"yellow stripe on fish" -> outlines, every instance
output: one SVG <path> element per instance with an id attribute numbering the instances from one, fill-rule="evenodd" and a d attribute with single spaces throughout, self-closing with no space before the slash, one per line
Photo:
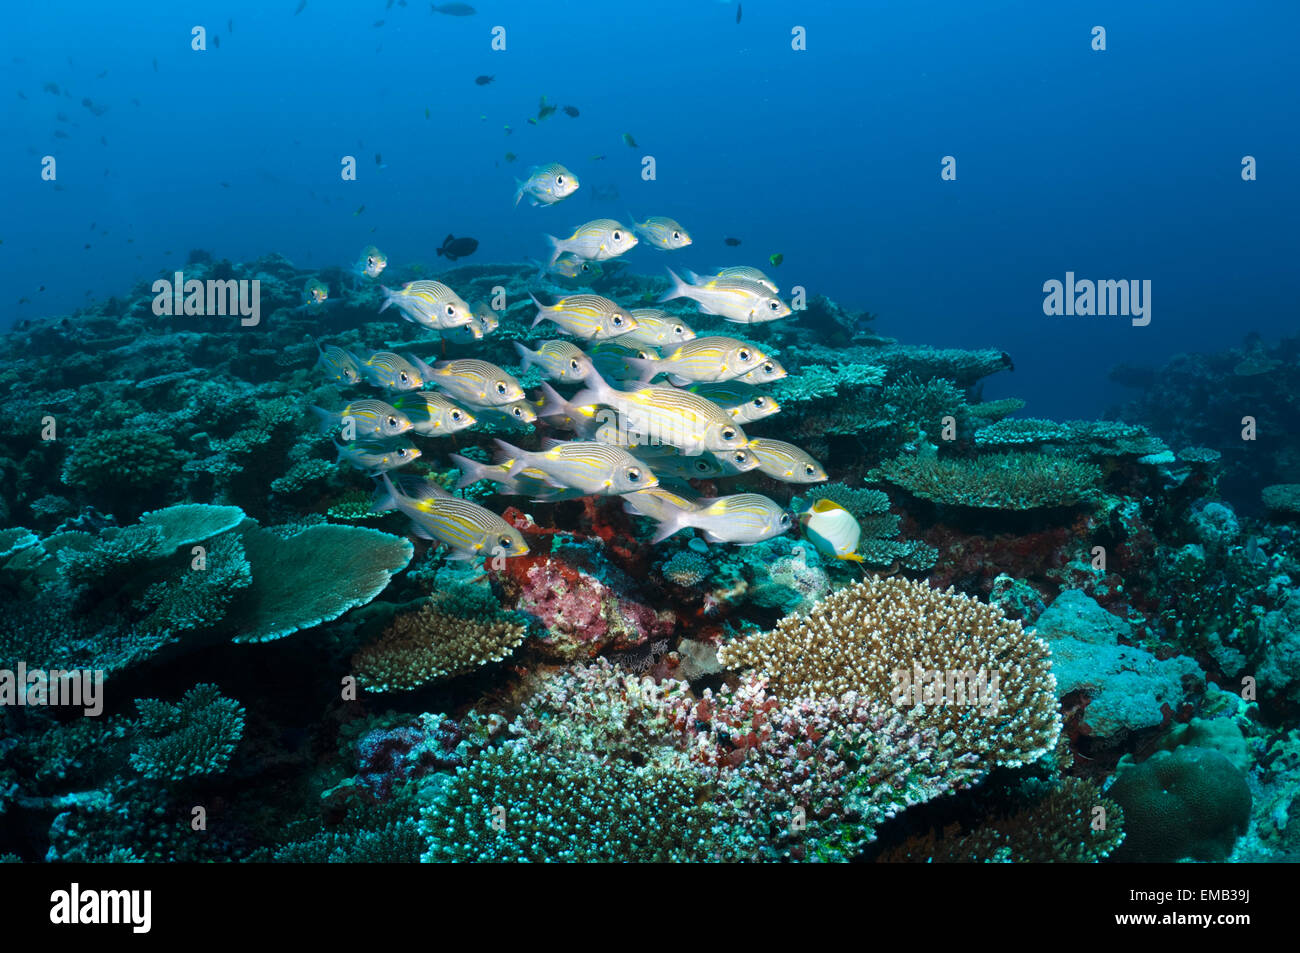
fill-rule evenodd
<path id="1" fill-rule="evenodd" d="M 575 396 L 573 403 L 577 405 L 602 404 L 617 411 L 618 420 L 603 426 L 604 438 L 610 442 L 628 442 L 625 437 L 645 437 L 634 442 L 666 443 L 694 454 L 705 450 L 720 451 L 746 447 L 748 439 L 743 430 L 722 408 L 705 398 L 673 387 L 649 385 L 626 391 L 616 390 L 598 375 L 593 375 L 588 388 Z M 612 427 L 617 433 L 608 433 Z"/>
<path id="2" fill-rule="evenodd" d="M 660 250 L 676 250 L 693 244 L 691 237 L 678 222 L 665 216 L 653 216 L 638 224 L 633 219 L 633 228 L 635 232 L 645 238 L 650 245 Z"/>
<path id="3" fill-rule="evenodd" d="M 501 555 L 507 557 L 525 554 L 530 550 L 518 530 L 492 511 L 466 500 L 451 496 L 432 484 L 426 484 L 418 496 L 408 496 L 399 492 L 385 474 L 382 481 L 386 491 L 386 498 L 377 504 L 380 509 L 398 509 L 412 519 L 423 535 L 447 546 L 452 550 L 452 559 L 472 559 L 479 555 L 488 556 Z"/>
<path id="4" fill-rule="evenodd" d="M 431 366 L 418 362 L 426 382 L 442 390 L 458 400 L 480 406 L 498 406 L 524 400 L 525 394 L 518 381 L 511 375 L 492 363 L 476 359 L 459 359 L 439 362 Z"/>
<path id="5" fill-rule="evenodd" d="M 826 480 L 828 476 L 823 467 L 805 451 L 792 444 L 768 438 L 754 438 L 749 441 L 749 448 L 757 457 L 760 470 L 767 475 L 786 482 L 797 483 L 813 483 Z"/>
<path id="6" fill-rule="evenodd" d="M 659 348 L 687 342 L 696 338 L 696 333 L 684 322 L 662 309 L 631 309 L 630 313 L 637 322 L 637 327 L 621 336 L 620 343 L 638 346 Z"/>
<path id="7" fill-rule="evenodd" d="M 514 476 L 531 467 L 543 471 L 554 485 L 582 490 L 590 494 L 620 494 L 658 485 L 658 480 L 652 470 L 621 447 L 587 441 L 553 441 L 540 452 L 528 452 L 497 439 L 497 446 L 514 460 L 509 475 Z"/>
<path id="8" fill-rule="evenodd" d="M 638 323 L 628 311 L 610 299 L 592 294 L 582 294 L 567 296 L 550 305 L 546 305 L 530 293 L 533 302 L 538 310 L 532 326 L 535 327 L 544 320 L 550 320 L 567 333 L 589 340 L 608 339 L 635 329 Z"/>
<path id="9" fill-rule="evenodd" d="M 630 362 L 641 371 L 643 380 L 650 380 L 660 374 L 668 375 L 671 382 L 675 384 L 732 380 L 759 368 L 769 358 L 760 349 L 746 342 L 726 336 L 710 336 L 686 341 L 660 360 L 640 360 Z"/>
<path id="10" fill-rule="evenodd" d="M 622 254 L 638 244 L 638 239 L 627 227 L 612 219 L 597 219 L 579 227 L 569 239 L 561 239 L 548 235 L 544 236 L 553 248 L 549 264 L 553 264 L 562 255 L 567 253 L 586 260 L 606 260 Z"/>
<path id="11" fill-rule="evenodd" d="M 433 330 L 446 330 L 469 325 L 473 322 L 473 310 L 451 289 L 442 283 L 431 280 L 420 280 L 405 284 L 400 290 L 396 291 L 384 287 L 385 298 L 379 313 L 395 305 L 407 320 Z"/>
<path id="12" fill-rule="evenodd" d="M 413 428 L 409 418 L 392 406 L 382 401 L 366 399 L 352 402 L 339 411 L 334 412 L 315 406 L 311 408 L 327 431 L 342 425 L 352 424 L 358 437 L 395 437 Z"/>
<path id="13" fill-rule="evenodd" d="M 669 269 L 671 287 L 659 299 L 660 303 L 682 297 L 694 300 L 702 312 L 720 316 L 732 323 L 761 323 L 786 317 L 792 313 L 791 309 L 765 286 L 744 279 L 715 277 L 695 283 L 698 277 L 687 270 L 687 281 Z"/>

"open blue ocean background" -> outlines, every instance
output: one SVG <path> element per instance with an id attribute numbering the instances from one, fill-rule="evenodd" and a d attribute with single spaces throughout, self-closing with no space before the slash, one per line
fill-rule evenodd
<path id="1" fill-rule="evenodd" d="M 694 247 L 670 257 L 641 245 L 630 256 L 634 270 L 661 273 L 666 262 L 699 270 L 784 256 L 777 279 L 878 314 L 877 331 L 909 343 L 1006 349 L 1017 371 L 990 379 L 984 396 L 1022 395 L 1034 416 L 1095 417 L 1121 395 L 1105 376 L 1115 362 L 1155 362 L 1181 350 L 1223 350 L 1254 329 L 1268 339 L 1296 331 L 1300 137 L 1293 56 L 1300 6 L 1291 2 L 1074 3 L 797 3 L 745 0 L 739 24 L 736 4 L 699 0 L 545 4 L 475 0 L 475 17 L 435 15 L 427 2 L 312 0 L 295 16 L 298 1 L 10 4 L 1 41 L 0 324 L 71 310 L 182 265 L 193 247 L 241 261 L 275 250 L 302 266 L 347 265 L 372 241 L 396 261 L 437 261 L 434 250 L 449 232 L 479 239 L 475 262 L 541 257 L 544 233 L 565 234 L 591 217 L 671 214 L 694 234 Z M 1151 279 L 1152 324 L 1134 329 L 1126 318 L 1044 317 L 1042 283 L 1072 270 L 1078 277 Z M 512 207 L 512 175 L 553 160 L 577 172 L 584 190 L 556 208 Z M 581 110 L 529 126 L 540 97 Z M 39 177 L 43 155 L 57 157 L 59 190 Z M 358 181 L 340 180 L 340 157 L 357 157 Z M 1259 181 L 1241 180 L 1242 156 L 1256 156 Z M 208 50 L 190 50 L 192 26 L 208 29 Z M 940 181 L 940 159 L 956 157 L 957 181 Z M 1107 51 L 1090 49 L 1093 26 L 1106 27 Z M 504 25 L 508 50 L 493 52 L 490 30 Z M 807 28 L 807 50 L 791 50 L 793 26 Z M 642 156 L 656 158 L 657 180 L 641 180 Z M 591 193 L 613 186 L 618 199 L 593 203 Z"/>

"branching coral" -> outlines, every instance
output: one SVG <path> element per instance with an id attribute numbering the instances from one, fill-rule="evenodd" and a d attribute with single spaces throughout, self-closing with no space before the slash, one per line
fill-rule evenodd
<path id="1" fill-rule="evenodd" d="M 148 778 L 156 780 L 180 780 L 187 777 L 224 771 L 243 733 L 244 727 L 244 710 L 236 701 L 222 696 L 215 684 L 200 684 L 189 690 L 177 705 L 155 699 L 136 699 L 136 706 L 141 716 L 135 750 L 130 756 L 130 764 Z"/>
<path id="2" fill-rule="evenodd" d="M 528 629 L 522 622 L 505 615 L 490 621 L 475 621 L 440 612 L 433 603 L 426 603 L 419 610 L 398 615 L 377 642 L 360 650 L 352 661 L 359 684 L 369 691 L 382 692 L 411 690 L 429 682 L 462 674 L 507 657 L 525 638 Z"/>
<path id="3" fill-rule="evenodd" d="M 915 496 L 937 503 L 998 510 L 1020 510 L 1071 505 L 1082 502 L 1101 481 L 1102 472 L 1098 467 L 1063 457 L 1034 453 L 991 454 L 973 458 L 942 458 L 935 455 L 910 455 L 898 457 L 881 465 L 873 475 L 903 488 Z"/>

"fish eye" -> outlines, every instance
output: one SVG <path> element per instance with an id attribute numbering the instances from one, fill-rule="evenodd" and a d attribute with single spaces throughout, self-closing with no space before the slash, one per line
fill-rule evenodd
<path id="1" fill-rule="evenodd" d="M 367 258 L 367 264 L 372 266 L 376 263 L 376 259 L 372 256 Z"/>
<path id="2" fill-rule="evenodd" d="M 623 321 L 622 317 L 618 315 L 614 315 L 612 322 L 616 327 L 622 325 Z"/>
<path id="3" fill-rule="evenodd" d="M 762 397 L 759 397 L 754 399 L 753 403 L 755 407 L 760 408 L 766 406 L 766 398 Z"/>
<path id="4" fill-rule="evenodd" d="M 746 462 L 747 456 L 744 451 L 738 451 L 734 456 L 734 460 L 738 465 L 742 465 Z"/>
<path id="5" fill-rule="evenodd" d="M 399 448 L 397 451 L 397 457 L 404 459 L 408 456 L 408 450 L 405 448 Z"/>
<path id="6" fill-rule="evenodd" d="M 702 460 L 696 462 L 695 466 L 697 470 L 702 473 L 706 473 L 709 471 L 709 467 L 706 461 Z"/>
<path id="7" fill-rule="evenodd" d="M 680 239 L 680 233 L 677 231 L 673 231 L 672 236 L 675 239 Z"/>
<path id="8" fill-rule="evenodd" d="M 774 373 L 775 368 L 769 361 L 762 366 L 762 370 L 767 374 Z"/>
<path id="9" fill-rule="evenodd" d="M 780 522 L 782 526 L 786 526 L 790 525 L 790 517 L 788 513 L 782 513 L 781 517 Z"/>
<path id="10" fill-rule="evenodd" d="M 640 481 L 641 475 L 640 470 L 634 467 L 627 470 L 626 474 L 629 481 L 634 483 Z"/>
<path id="11" fill-rule="evenodd" d="M 730 441 L 736 437 L 736 429 L 728 427 L 723 429 L 722 433 L 723 439 Z"/>
<path id="12" fill-rule="evenodd" d="M 387 418 L 387 422 L 390 427 L 395 428 L 398 426 L 398 421 L 396 417 L 390 416 Z"/>
<path id="13" fill-rule="evenodd" d="M 508 391 L 506 384 L 502 381 L 498 381 L 496 384 L 496 389 L 499 395 L 505 395 Z"/>
<path id="14" fill-rule="evenodd" d="M 456 410 L 451 412 L 450 416 L 453 421 L 458 421 L 463 417 L 460 411 Z"/>
<path id="15" fill-rule="evenodd" d="M 579 362 L 575 359 L 571 359 L 570 366 L 572 370 L 578 370 L 580 366 Z"/>
<path id="16" fill-rule="evenodd" d="M 513 415 L 517 418 L 521 418 L 524 416 L 522 408 L 516 407 L 512 409 Z"/>
<path id="17" fill-rule="evenodd" d="M 409 383 L 409 377 L 406 372 L 400 372 L 399 376 L 402 383 Z"/>
<path id="18" fill-rule="evenodd" d="M 772 300 L 768 302 L 768 306 L 770 310 L 778 310 L 778 305 L 776 301 Z"/>
<path id="19" fill-rule="evenodd" d="M 563 175 L 558 175 L 556 178 L 556 184 L 562 186 L 565 180 Z"/>
<path id="20" fill-rule="evenodd" d="M 615 241 L 620 241 L 622 237 L 621 231 L 615 230 L 612 236 Z"/>
<path id="21" fill-rule="evenodd" d="M 685 333 L 683 327 L 679 325 L 673 327 L 673 332 L 679 335 Z"/>
<path id="22" fill-rule="evenodd" d="M 581 271 L 586 272 L 590 270 L 590 265 L 584 262 L 581 266 Z"/>
<path id="23" fill-rule="evenodd" d="M 506 536 L 501 536 L 498 541 L 502 548 L 510 549 L 512 545 L 512 541 L 510 537 Z"/>
<path id="24" fill-rule="evenodd" d="M 806 474 L 810 476 L 815 475 L 816 471 L 816 468 L 810 464 L 805 464 L 805 470 Z"/>
<path id="25" fill-rule="evenodd" d="M 738 353 L 739 360 L 747 364 L 752 358 L 752 353 L 747 349 L 741 349 Z"/>

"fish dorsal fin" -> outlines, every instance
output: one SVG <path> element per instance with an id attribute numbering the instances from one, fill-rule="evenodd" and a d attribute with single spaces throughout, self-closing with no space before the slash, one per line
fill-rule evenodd
<path id="1" fill-rule="evenodd" d="M 548 451 L 567 442 L 567 441 L 554 438 L 543 438 L 541 446 L 544 451 Z"/>
<path id="2" fill-rule="evenodd" d="M 817 513 L 825 513 L 840 510 L 844 510 L 843 506 L 831 500 L 822 498 L 816 501 L 813 507 L 813 511 Z"/>

